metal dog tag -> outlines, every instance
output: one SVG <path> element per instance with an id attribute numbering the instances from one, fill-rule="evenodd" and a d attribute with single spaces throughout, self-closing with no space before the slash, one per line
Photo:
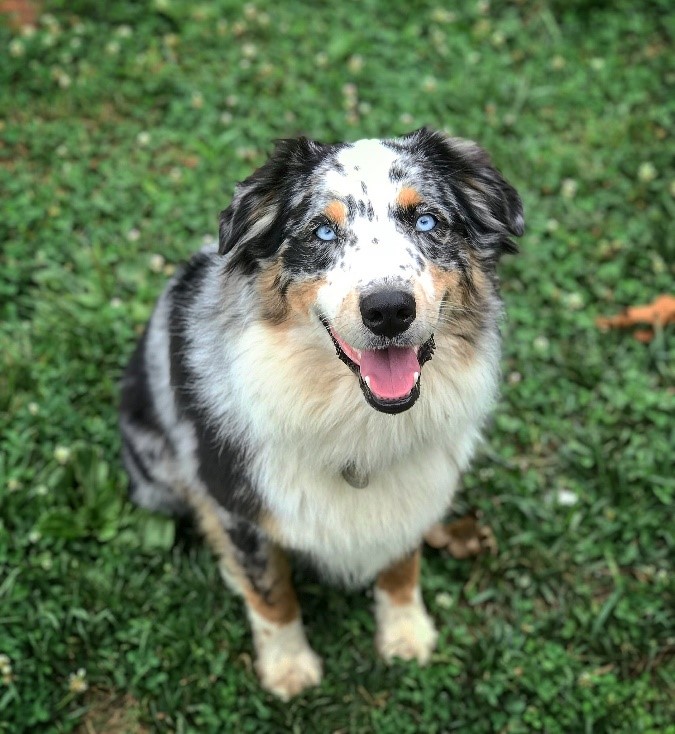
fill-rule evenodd
<path id="1" fill-rule="evenodd" d="M 342 475 L 346 482 L 355 488 L 362 489 L 366 487 L 370 481 L 367 473 L 358 471 L 356 467 L 353 463 L 349 463 L 342 470 Z"/>

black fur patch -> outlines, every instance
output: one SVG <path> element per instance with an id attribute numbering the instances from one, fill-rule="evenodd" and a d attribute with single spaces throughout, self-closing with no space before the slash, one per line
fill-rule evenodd
<path id="1" fill-rule="evenodd" d="M 239 268 L 249 274 L 259 269 L 259 262 L 274 255 L 292 230 L 291 221 L 302 219 L 303 205 L 293 211 L 290 204 L 294 195 L 303 190 L 311 173 L 327 158 L 335 155 L 344 145 L 326 145 L 303 138 L 279 140 L 268 161 L 237 187 L 233 203 L 220 214 L 219 241 L 219 252 L 223 254 L 232 252 L 229 264 L 230 268 Z M 269 224 L 252 237 L 246 236 L 262 217 L 270 218 Z"/>
<path id="2" fill-rule="evenodd" d="M 120 412 L 134 423 L 161 434 L 163 432 L 159 424 L 148 382 L 148 376 L 144 357 L 147 340 L 147 326 L 135 347 L 135 349 L 123 375 L 120 404 Z"/>
<path id="3" fill-rule="evenodd" d="M 169 316 L 171 385 L 175 392 L 178 408 L 182 418 L 190 421 L 194 428 L 197 441 L 197 456 L 199 477 L 215 500 L 227 510 L 239 516 L 254 519 L 260 511 L 261 503 L 250 485 L 245 471 L 246 457 L 240 450 L 236 451 L 230 445 L 219 438 L 207 411 L 199 405 L 193 391 L 196 379 L 184 355 L 188 343 L 184 315 L 193 302 L 198 292 L 209 257 L 201 253 L 192 258 L 173 287 L 171 294 L 172 305 Z"/>

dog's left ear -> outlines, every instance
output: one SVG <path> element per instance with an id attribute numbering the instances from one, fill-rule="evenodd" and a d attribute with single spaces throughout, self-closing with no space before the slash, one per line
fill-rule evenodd
<path id="1" fill-rule="evenodd" d="M 290 205 L 294 193 L 301 192 L 304 178 L 310 173 L 329 147 L 302 137 L 301 138 L 277 140 L 275 148 L 269 159 L 247 179 L 237 185 L 232 203 L 220 215 L 219 238 L 219 254 L 230 254 L 229 267 L 241 267 L 247 272 L 254 272 L 261 260 L 273 256 L 284 240 Z"/>
<path id="2" fill-rule="evenodd" d="M 522 236 L 524 232 L 523 206 L 519 194 L 494 166 L 488 153 L 472 140 L 449 137 L 441 133 L 427 129 L 423 129 L 416 134 L 425 137 L 435 163 L 443 169 L 443 178 L 451 187 L 460 207 L 464 222 L 472 238 L 484 255 L 490 258 L 499 258 L 502 254 L 517 252 L 517 245 L 509 238 Z"/>

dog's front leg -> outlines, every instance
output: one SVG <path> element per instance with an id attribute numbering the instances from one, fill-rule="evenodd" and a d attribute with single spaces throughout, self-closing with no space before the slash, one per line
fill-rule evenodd
<path id="1" fill-rule="evenodd" d="M 396 657 L 408 660 L 417 659 L 420 664 L 426 664 L 436 644 L 437 634 L 432 621 L 423 604 L 419 583 L 421 554 L 419 549 L 382 571 L 378 576 L 375 587 L 376 646 L 381 656 L 389 663 Z"/>
<path id="2" fill-rule="evenodd" d="M 299 605 L 291 580 L 290 567 L 284 553 L 255 526 L 243 520 L 234 520 L 229 516 L 216 525 L 213 512 L 200 518 L 202 529 L 218 555 L 221 574 L 228 585 L 243 598 L 252 630 L 256 657 L 255 667 L 263 687 L 286 701 L 306 688 L 319 684 L 322 676 L 321 661 L 308 644 L 303 628 Z"/>

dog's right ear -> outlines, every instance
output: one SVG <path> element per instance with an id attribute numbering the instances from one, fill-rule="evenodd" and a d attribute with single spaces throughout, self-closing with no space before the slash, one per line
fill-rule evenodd
<path id="1" fill-rule="evenodd" d="M 330 146 L 302 138 L 278 140 L 270 158 L 248 178 L 237 185 L 232 203 L 220 215 L 219 238 L 219 254 L 229 253 L 229 268 L 241 267 L 248 273 L 256 271 L 260 261 L 271 257 L 278 251 L 286 236 L 286 228 L 294 195 L 302 192 L 305 179 L 327 152 Z"/>

